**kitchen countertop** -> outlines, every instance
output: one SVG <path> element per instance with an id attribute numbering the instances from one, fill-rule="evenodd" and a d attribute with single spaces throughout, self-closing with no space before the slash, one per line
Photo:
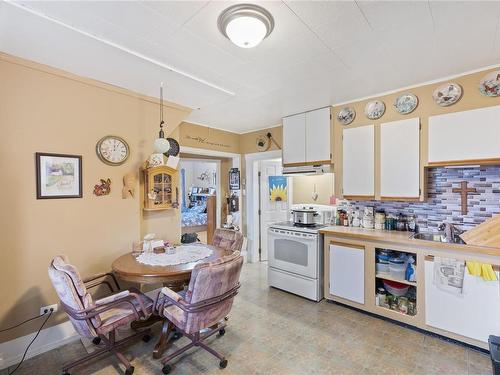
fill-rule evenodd
<path id="1" fill-rule="evenodd" d="M 333 235 L 348 238 L 366 240 L 390 242 L 405 245 L 418 246 L 429 249 L 449 250 L 453 250 L 470 253 L 475 253 L 500 257 L 500 248 L 486 247 L 468 245 L 451 243 L 445 243 L 409 238 L 413 234 L 410 232 L 403 232 L 382 230 L 368 229 L 355 227 L 331 226 L 322 229 L 318 232 L 326 235 Z"/>

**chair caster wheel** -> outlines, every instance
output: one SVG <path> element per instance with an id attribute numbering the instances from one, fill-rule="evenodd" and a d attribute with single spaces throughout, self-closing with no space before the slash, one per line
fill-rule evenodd
<path id="1" fill-rule="evenodd" d="M 101 338 L 99 337 L 95 337 L 94 339 L 93 337 L 92 343 L 95 345 L 99 345 L 101 342 Z"/>
<path id="2" fill-rule="evenodd" d="M 126 375 L 132 375 L 134 372 L 135 369 L 132 365 L 130 368 L 126 369 L 125 374 Z"/>
<path id="3" fill-rule="evenodd" d="M 171 366 L 167 364 L 168 365 L 165 365 L 162 369 L 162 373 L 165 374 L 169 374 L 171 372 L 172 368 Z"/>
<path id="4" fill-rule="evenodd" d="M 151 335 L 147 334 L 146 334 L 142 337 L 142 341 L 146 343 L 148 343 L 151 339 Z"/>
<path id="5" fill-rule="evenodd" d="M 222 369 L 227 367 L 228 361 L 226 359 L 222 359 L 224 360 L 221 360 L 219 364 L 220 368 L 222 368 Z"/>
<path id="6" fill-rule="evenodd" d="M 227 316 L 223 318 L 225 319 L 223 320 L 228 321 L 229 319 L 229 317 Z"/>
<path id="7" fill-rule="evenodd" d="M 221 337 L 225 335 L 225 333 L 226 333 L 224 328 L 223 328 L 219 330 L 219 334 Z"/>
<path id="8" fill-rule="evenodd" d="M 173 340 L 177 340 L 181 338 L 182 336 L 182 334 L 178 332 L 174 332 L 172 338 Z"/>

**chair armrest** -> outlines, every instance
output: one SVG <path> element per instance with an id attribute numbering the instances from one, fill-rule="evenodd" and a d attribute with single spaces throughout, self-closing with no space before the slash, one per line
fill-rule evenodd
<path id="1" fill-rule="evenodd" d="M 163 316 L 163 311 L 166 305 L 171 305 L 182 306 L 186 304 L 182 296 L 171 289 L 167 287 L 163 287 L 159 293 L 154 304 L 155 311 L 158 315 Z M 163 295 L 163 300 L 161 299 Z"/>
<path id="2" fill-rule="evenodd" d="M 175 301 L 180 301 L 182 298 L 183 300 L 182 296 L 171 289 L 167 287 L 163 287 L 161 290 L 161 293 L 167 297 L 169 299 Z"/>
<path id="3" fill-rule="evenodd" d="M 116 301 L 130 295 L 130 292 L 127 290 L 120 292 L 95 301 L 95 304 L 98 306 L 104 305 L 114 301 Z"/>

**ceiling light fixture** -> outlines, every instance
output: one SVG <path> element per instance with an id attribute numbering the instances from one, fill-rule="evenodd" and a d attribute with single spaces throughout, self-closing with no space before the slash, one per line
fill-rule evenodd
<path id="1" fill-rule="evenodd" d="M 236 45 L 243 48 L 251 48 L 256 46 L 264 39 L 270 35 L 274 27 L 274 20 L 271 14 L 265 9 L 257 5 L 251 4 L 237 4 L 225 9 L 220 15 L 217 22 L 220 32 L 232 42 Z"/>

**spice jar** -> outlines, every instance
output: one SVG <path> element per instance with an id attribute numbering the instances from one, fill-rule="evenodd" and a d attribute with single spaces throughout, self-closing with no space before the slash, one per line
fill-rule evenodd
<path id="1" fill-rule="evenodd" d="M 383 287 L 379 287 L 377 290 L 376 303 L 377 306 L 386 306 L 387 302 L 386 301 L 387 292 L 386 291 Z"/>
<path id="2" fill-rule="evenodd" d="M 407 220 L 406 216 L 400 213 L 396 222 L 396 230 L 399 231 L 406 231 L 407 229 Z"/>

